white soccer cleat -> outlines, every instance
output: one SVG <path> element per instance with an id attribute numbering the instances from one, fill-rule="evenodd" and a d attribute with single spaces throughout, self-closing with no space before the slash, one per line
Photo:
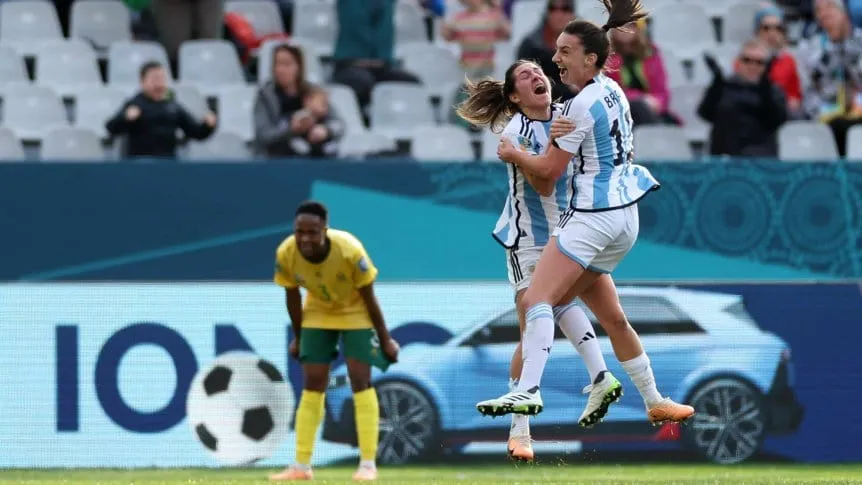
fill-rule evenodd
<path id="1" fill-rule="evenodd" d="M 618 401 L 622 395 L 622 384 L 608 371 L 602 371 L 598 375 L 593 383 L 584 388 L 583 392 L 589 394 L 588 402 L 585 409 L 579 419 L 578 423 L 583 427 L 587 428 L 591 427 L 602 420 L 608 412 L 610 405 Z"/>
<path id="2" fill-rule="evenodd" d="M 543 403 L 540 395 L 538 386 L 526 391 L 516 391 L 510 392 L 498 398 L 480 402 L 476 405 L 477 409 L 481 414 L 494 417 L 506 415 L 511 413 L 532 416 L 539 414 L 543 408 Z"/>

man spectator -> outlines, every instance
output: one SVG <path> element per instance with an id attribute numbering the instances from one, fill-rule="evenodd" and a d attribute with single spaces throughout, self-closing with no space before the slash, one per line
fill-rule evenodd
<path id="1" fill-rule="evenodd" d="M 374 85 L 379 82 L 394 81 L 420 83 L 419 79 L 414 75 L 396 67 L 394 55 L 395 33 L 395 12 L 397 0 L 337 0 L 337 13 L 339 28 L 335 50 L 333 55 L 334 67 L 333 82 L 346 85 L 353 89 L 363 110 L 368 105 Z"/>
<path id="2" fill-rule="evenodd" d="M 552 95 L 554 99 L 560 98 L 564 100 L 574 96 L 574 92 L 561 82 L 559 68 L 552 60 L 556 47 L 556 40 L 567 24 L 574 16 L 574 0 L 548 0 L 545 13 L 542 22 L 535 31 L 525 38 L 520 45 L 517 52 L 517 58 L 535 60 L 554 84 Z"/>
<path id="3" fill-rule="evenodd" d="M 126 102 L 117 114 L 106 123 L 107 130 L 112 136 L 127 135 L 124 157 L 143 157 L 176 158 L 177 130 L 182 130 L 186 137 L 197 139 L 204 139 L 211 135 L 216 127 L 217 119 L 213 113 L 208 112 L 201 121 L 197 121 L 174 97 L 168 86 L 167 74 L 165 68 L 157 62 L 147 62 L 140 69 L 141 91 Z"/>
<path id="4" fill-rule="evenodd" d="M 710 154 L 746 157 L 778 157 L 777 133 L 780 126 L 788 119 L 787 105 L 783 91 L 770 80 L 769 73 L 771 61 L 767 47 L 757 39 L 745 43 L 735 65 L 735 73 L 725 80 L 721 68 L 713 57 L 707 54 L 706 61 L 714 77 L 698 109 L 698 115 L 712 125 L 710 136 Z"/>

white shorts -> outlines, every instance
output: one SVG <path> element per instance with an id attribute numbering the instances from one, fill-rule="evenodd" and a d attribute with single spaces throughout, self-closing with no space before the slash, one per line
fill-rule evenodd
<path id="1" fill-rule="evenodd" d="M 506 249 L 508 275 L 509 281 L 512 285 L 516 293 L 529 287 L 536 266 L 544 248 L 534 246 L 515 249 Z"/>
<path id="2" fill-rule="evenodd" d="M 570 211 L 563 215 L 553 233 L 557 238 L 557 247 L 567 256 L 588 270 L 603 273 L 611 273 L 633 247 L 639 233 L 639 219 L 637 203 L 624 208 L 599 212 L 586 212 Z"/>

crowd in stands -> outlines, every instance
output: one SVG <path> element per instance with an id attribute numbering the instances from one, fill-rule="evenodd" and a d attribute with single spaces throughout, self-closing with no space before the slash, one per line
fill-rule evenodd
<path id="1" fill-rule="evenodd" d="M 577 93 L 561 83 L 552 59 L 556 37 L 573 17 L 604 21 L 599 0 L 124 0 L 7 0 L 0 2 L 0 95 L 3 99 L 0 159 L 70 159 L 79 158 L 284 159 L 292 157 L 338 157 L 407 154 L 421 160 L 494 159 L 496 137 L 459 121 L 451 107 L 462 98 L 465 78 L 499 77 L 515 58 L 535 59 L 554 82 L 553 96 L 564 101 Z M 794 159 L 862 159 L 862 85 L 862 0 L 786 0 L 774 3 L 751 0 L 643 0 L 652 17 L 610 33 L 614 50 L 606 72 L 625 89 L 636 125 L 635 140 L 638 159 L 692 160 L 700 155 Z"/>

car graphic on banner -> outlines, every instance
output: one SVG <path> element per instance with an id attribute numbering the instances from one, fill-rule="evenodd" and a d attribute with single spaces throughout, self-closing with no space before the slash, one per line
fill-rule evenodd
<path id="1" fill-rule="evenodd" d="M 644 403 L 615 358 L 608 338 L 589 311 L 609 368 L 624 384 L 624 395 L 601 423 L 588 430 L 576 424 L 588 397 L 581 390 L 589 381 L 584 364 L 559 330 L 542 381 L 543 413 L 530 421 L 534 441 L 631 442 L 676 441 L 714 463 L 729 464 L 745 461 L 756 453 L 767 435 L 794 432 L 802 421 L 803 409 L 795 397 L 790 347 L 779 337 L 760 329 L 745 309 L 741 296 L 673 288 L 620 287 L 620 301 L 650 357 L 660 393 L 696 407 L 696 416 L 683 426 L 667 424 L 657 428 L 647 423 Z M 398 363 L 385 373 L 373 374 L 381 408 L 380 461 L 391 464 L 412 462 L 447 450 L 456 452 L 473 442 L 506 440 L 510 420 L 480 416 L 474 403 L 506 392 L 509 362 L 519 339 L 515 307 L 481 321 L 438 344 L 413 343 L 403 349 Z M 323 439 L 356 446 L 352 395 L 344 365 L 334 370 L 327 393 Z M 409 325 L 397 329 L 402 336 L 409 334 Z"/>

